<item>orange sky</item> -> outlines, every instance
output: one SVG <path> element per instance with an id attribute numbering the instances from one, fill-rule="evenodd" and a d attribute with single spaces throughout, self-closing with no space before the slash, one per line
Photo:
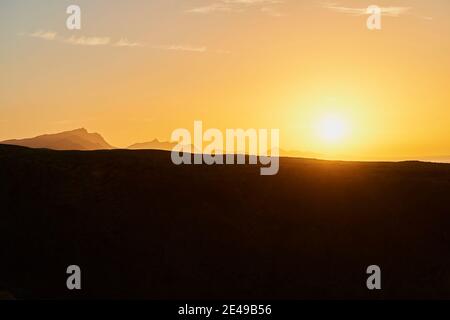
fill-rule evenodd
<path id="1" fill-rule="evenodd" d="M 447 0 L 375 1 L 334 1 L 334 6 L 322 1 L 223 0 L 75 1 L 82 8 L 82 30 L 69 32 L 65 27 L 66 9 L 73 1 L 46 1 L 4 0 L 0 5 L 0 139 L 21 138 L 82 127 L 101 133 L 111 144 L 120 147 L 157 138 L 168 140 L 173 129 L 182 127 L 191 128 L 194 120 L 202 120 L 205 127 L 224 128 L 280 128 L 282 149 L 298 150 L 331 158 L 375 160 L 450 155 L 450 19 L 448 15 L 450 4 Z M 345 121 L 346 135 L 337 141 L 327 142 L 320 138 L 316 127 L 323 118 L 331 114 Z M 351 14 L 353 9 L 363 9 L 373 4 L 394 10 L 382 17 L 382 31 L 369 31 L 366 27 L 367 16 Z M 71 38 L 85 41 L 70 42 Z"/>

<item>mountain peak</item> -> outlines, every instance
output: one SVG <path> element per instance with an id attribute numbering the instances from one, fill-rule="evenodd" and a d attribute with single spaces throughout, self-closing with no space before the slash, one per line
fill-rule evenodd
<path id="1" fill-rule="evenodd" d="M 16 140 L 7 140 L 0 143 L 6 144 L 15 145 L 33 148 L 44 148 L 58 150 L 92 150 L 113 149 L 115 148 L 108 144 L 100 134 L 96 133 L 90 133 L 84 128 L 80 128 L 74 130 L 61 132 L 54 134 L 46 134 L 32 138 Z"/>
<path id="2" fill-rule="evenodd" d="M 82 128 L 77 128 L 79 129 L 70 130 L 72 131 L 67 131 L 67 133 L 71 132 L 73 133 L 88 134 L 89 134 L 87 130 L 88 129 Z"/>

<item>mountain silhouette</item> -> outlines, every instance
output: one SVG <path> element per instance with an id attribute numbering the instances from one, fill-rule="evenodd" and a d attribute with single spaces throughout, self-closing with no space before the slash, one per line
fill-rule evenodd
<path id="1" fill-rule="evenodd" d="M 0 141 L 1 144 L 21 146 L 31 148 L 40 148 L 58 150 L 73 150 L 86 151 L 103 150 L 118 149 L 111 145 L 98 133 L 90 133 L 84 128 L 80 128 L 74 130 L 53 134 L 44 134 L 33 138 L 15 139 Z M 153 150 L 172 151 L 177 144 L 174 142 L 162 141 L 155 139 L 150 141 L 139 143 L 135 143 L 125 148 L 131 150 Z M 279 156 L 284 157 L 319 159 L 324 159 L 327 157 L 323 154 L 304 151 L 279 149 Z M 430 157 L 404 157 L 396 161 L 414 160 L 427 162 L 446 163 L 450 163 L 450 156 L 438 156 Z M 197 148 L 192 144 L 188 144 L 188 150 L 193 153 L 203 153 Z M 235 149 L 234 153 L 240 153 L 251 154 L 247 145 L 245 152 L 240 152 Z M 226 150 L 217 150 L 214 154 L 225 154 Z M 273 149 L 268 153 L 273 155 Z"/>
<path id="2" fill-rule="evenodd" d="M 21 146 L 33 148 L 43 148 L 57 150 L 91 150 L 114 149 L 114 147 L 107 143 L 101 135 L 97 133 L 89 133 L 84 127 L 79 129 L 53 134 L 48 134 L 42 135 L 32 138 L 7 140 L 0 143 L 4 144 Z"/>
<path id="3" fill-rule="evenodd" d="M 160 141 L 158 139 L 154 139 L 154 140 L 147 142 L 140 143 L 136 143 L 127 147 L 127 149 L 134 150 L 154 150 L 171 151 L 175 148 L 174 147 L 178 145 L 178 143 L 176 143 Z M 186 145 L 190 148 L 190 152 L 195 153 L 201 153 L 201 151 L 192 144 L 188 144 L 190 145 Z"/>
<path id="4" fill-rule="evenodd" d="M 132 145 L 131 145 L 126 149 L 139 150 L 143 150 L 147 149 L 154 150 L 163 150 L 170 151 L 178 144 L 176 143 L 164 142 L 157 140 L 159 139 L 155 139 L 152 141 L 140 143 L 136 143 Z"/>

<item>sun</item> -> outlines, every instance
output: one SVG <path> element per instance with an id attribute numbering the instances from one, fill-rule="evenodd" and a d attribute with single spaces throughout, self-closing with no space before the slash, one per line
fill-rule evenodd
<path id="1" fill-rule="evenodd" d="M 316 128 L 316 132 L 319 138 L 323 141 L 329 143 L 336 143 L 340 142 L 344 140 L 348 133 L 348 127 L 347 123 L 343 118 L 333 114 L 329 114 L 322 117 L 317 123 Z"/>

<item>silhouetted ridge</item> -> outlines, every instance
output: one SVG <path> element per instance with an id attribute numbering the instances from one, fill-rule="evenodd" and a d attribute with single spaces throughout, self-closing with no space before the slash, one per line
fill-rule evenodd
<path id="1" fill-rule="evenodd" d="M 101 135 L 97 133 L 90 133 L 84 128 L 80 128 L 74 130 L 53 134 L 46 134 L 31 138 L 7 140 L 0 143 L 14 145 L 23 146 L 33 148 L 45 148 L 57 150 L 90 150 L 113 149 L 115 148 L 107 143 Z"/>

